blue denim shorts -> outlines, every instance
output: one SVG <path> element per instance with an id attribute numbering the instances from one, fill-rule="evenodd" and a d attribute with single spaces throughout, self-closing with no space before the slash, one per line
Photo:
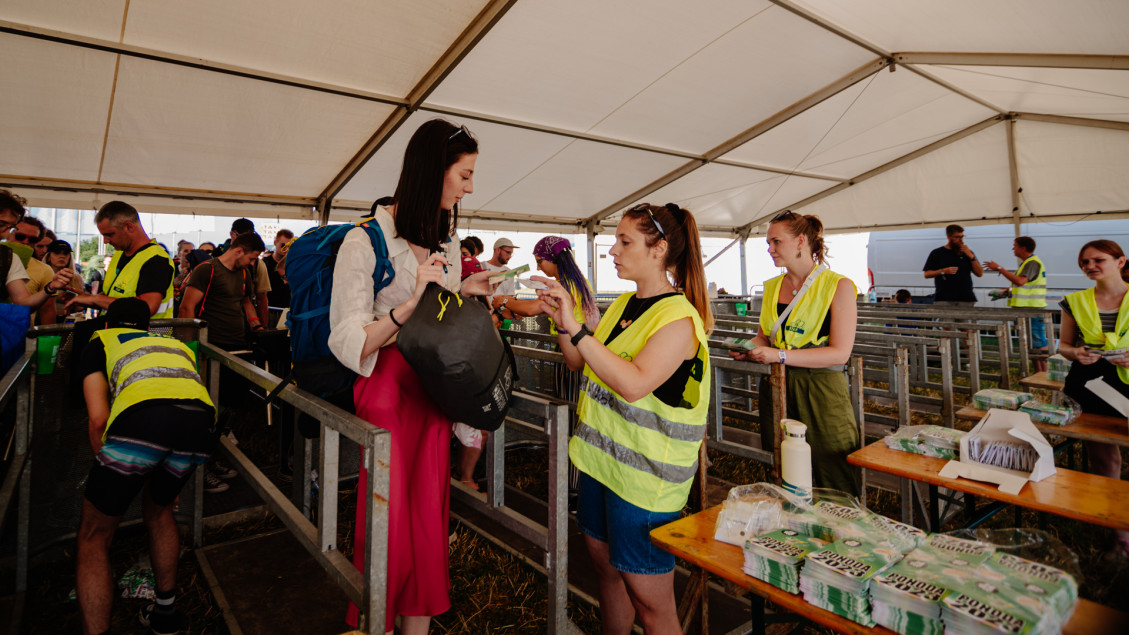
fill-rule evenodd
<path id="1" fill-rule="evenodd" d="M 1048 345 L 1046 335 L 1044 318 L 1030 318 L 1030 325 L 1033 348 L 1046 348 Z"/>
<path id="2" fill-rule="evenodd" d="M 652 512 L 631 504 L 584 472 L 579 474 L 577 521 L 580 528 L 587 536 L 609 544 L 611 565 L 617 570 L 626 573 L 651 575 L 664 574 L 673 571 L 675 564 L 674 556 L 651 543 L 649 532 L 653 529 L 677 520 L 681 512 Z"/>

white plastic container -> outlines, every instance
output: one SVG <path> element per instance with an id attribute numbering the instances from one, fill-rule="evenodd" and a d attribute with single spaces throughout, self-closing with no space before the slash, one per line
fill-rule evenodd
<path id="1" fill-rule="evenodd" d="M 812 503 L 812 473 L 811 448 L 806 441 L 806 425 L 800 421 L 789 419 L 785 419 L 780 423 L 784 430 L 784 436 L 781 445 L 781 471 L 783 486 L 788 492 L 799 497 L 809 503 Z"/>

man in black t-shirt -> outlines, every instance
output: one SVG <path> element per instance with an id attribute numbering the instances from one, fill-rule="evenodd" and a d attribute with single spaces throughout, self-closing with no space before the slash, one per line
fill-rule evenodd
<path id="1" fill-rule="evenodd" d="M 949 243 L 930 252 L 923 269 L 925 279 L 933 279 L 935 287 L 934 305 L 970 306 L 976 302 L 976 297 L 973 291 L 972 274 L 980 278 L 983 274 L 983 268 L 969 247 L 963 243 L 964 230 L 961 226 L 953 224 L 945 228 Z"/>
<path id="2" fill-rule="evenodd" d="M 270 290 L 267 294 L 268 303 L 270 307 L 281 308 L 288 308 L 290 304 L 290 291 L 287 283 L 279 271 L 279 264 L 283 259 L 288 245 L 294 236 L 292 231 L 285 229 L 281 229 L 277 232 L 274 242 L 275 249 L 262 259 L 266 267 L 270 284 Z"/>

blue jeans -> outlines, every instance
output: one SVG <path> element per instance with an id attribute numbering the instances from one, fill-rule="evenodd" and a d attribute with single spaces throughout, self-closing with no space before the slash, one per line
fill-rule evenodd
<path id="1" fill-rule="evenodd" d="M 651 544 L 649 536 L 651 530 L 678 519 L 682 512 L 651 512 L 627 502 L 601 483 L 582 471 L 579 476 L 577 521 L 580 528 L 587 536 L 608 543 L 611 563 L 616 570 L 624 573 L 654 575 L 672 572 L 675 565 L 675 556 Z"/>
<path id="2" fill-rule="evenodd" d="M 1045 324 L 1044 318 L 1030 318 L 1031 338 L 1035 349 L 1045 348 L 1049 345 L 1046 337 Z"/>

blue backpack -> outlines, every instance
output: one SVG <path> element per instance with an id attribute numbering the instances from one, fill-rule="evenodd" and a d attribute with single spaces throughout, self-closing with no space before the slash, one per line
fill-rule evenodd
<path id="1" fill-rule="evenodd" d="M 338 251 L 347 233 L 356 227 L 364 227 L 376 256 L 376 266 L 373 272 L 373 296 L 392 282 L 394 275 L 383 233 L 378 222 L 371 217 L 356 223 L 311 228 L 293 241 L 286 255 L 286 276 L 292 292 L 287 324 L 290 330 L 291 356 L 293 364 L 293 378 L 299 387 L 348 409 L 352 409 L 352 383 L 356 376 L 334 357 L 328 346 L 330 331 L 330 306 L 333 284 L 333 273 Z"/>

